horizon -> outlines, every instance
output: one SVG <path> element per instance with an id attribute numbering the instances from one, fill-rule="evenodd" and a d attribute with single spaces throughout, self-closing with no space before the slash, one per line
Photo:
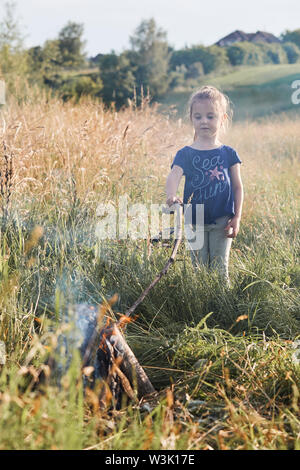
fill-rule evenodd
<path id="1" fill-rule="evenodd" d="M 22 32 L 26 35 L 24 43 L 26 48 L 42 46 L 46 40 L 56 38 L 63 27 L 70 21 L 84 24 L 84 31 L 83 38 L 86 42 L 85 51 L 88 57 L 93 57 L 100 53 L 105 54 L 113 51 L 118 54 L 129 48 L 129 39 L 143 20 L 154 18 L 158 27 L 164 30 L 167 34 L 168 43 L 176 50 L 197 45 L 209 46 L 215 44 L 220 39 L 237 30 L 247 33 L 254 33 L 260 31 L 271 33 L 278 37 L 288 29 L 293 30 L 299 28 L 296 11 L 300 12 L 300 8 L 297 0 L 280 0 L 274 4 L 271 0 L 260 1 L 253 0 L 250 5 L 242 5 L 236 0 L 228 0 L 225 4 L 217 0 L 212 0 L 205 10 L 202 6 L 192 0 L 153 0 L 149 1 L 127 0 L 125 4 L 119 0 L 113 0 L 108 4 L 102 0 L 86 0 L 84 5 L 78 0 L 64 0 L 63 4 L 58 0 L 43 0 L 42 4 L 37 0 L 15 0 L 16 7 L 15 13 Z M 0 20 L 3 15 L 5 0 L 0 0 Z M 198 18 L 201 18 L 201 31 L 199 32 Z M 257 14 L 259 8 L 259 19 Z"/>

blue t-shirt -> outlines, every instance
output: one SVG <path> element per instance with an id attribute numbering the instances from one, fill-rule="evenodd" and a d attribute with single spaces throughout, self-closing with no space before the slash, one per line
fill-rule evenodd
<path id="1" fill-rule="evenodd" d="M 234 197 L 231 182 L 229 168 L 236 163 L 242 163 L 236 151 L 231 147 L 223 145 L 215 149 L 207 150 L 201 150 L 195 149 L 189 146 L 184 147 L 178 151 L 170 168 L 176 165 L 182 168 L 185 179 L 184 193 L 183 200 L 184 204 L 191 203 L 193 216 L 192 223 L 196 224 L 196 204 L 204 204 L 204 223 L 207 224 L 215 223 L 216 219 L 225 215 L 232 216 L 235 214 L 234 209 Z"/>

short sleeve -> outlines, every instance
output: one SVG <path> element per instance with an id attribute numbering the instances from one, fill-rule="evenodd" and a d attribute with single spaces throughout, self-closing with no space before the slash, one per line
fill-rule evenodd
<path id="1" fill-rule="evenodd" d="M 228 163 L 228 167 L 230 167 L 238 163 L 240 163 L 241 165 L 242 162 L 237 152 L 232 148 L 231 147 L 231 152 L 229 154 Z"/>
<path id="2" fill-rule="evenodd" d="M 172 164 L 171 165 L 171 170 L 175 164 L 183 169 L 183 174 L 185 174 L 185 170 L 186 162 L 185 164 L 186 159 L 184 157 L 184 153 L 180 151 L 179 150 L 176 154 Z"/>

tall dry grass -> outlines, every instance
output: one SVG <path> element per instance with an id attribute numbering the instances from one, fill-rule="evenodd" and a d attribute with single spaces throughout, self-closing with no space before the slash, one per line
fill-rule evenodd
<path id="1" fill-rule="evenodd" d="M 100 197 L 104 200 L 110 199 L 117 193 L 127 192 L 134 194 L 134 188 L 140 188 L 136 195 L 144 197 L 146 190 L 148 197 L 164 200 L 164 184 L 172 159 L 179 148 L 192 142 L 192 129 L 188 121 L 184 122 L 180 119 L 159 114 L 157 107 L 149 107 L 146 99 L 143 106 L 138 110 L 132 102 L 130 107 L 120 112 L 105 110 L 102 104 L 86 99 L 75 105 L 70 102 L 64 103 L 43 93 L 38 101 L 19 104 L 13 102 L 1 112 L 1 137 L 14 155 L 15 173 L 15 183 L 18 193 L 25 194 L 28 190 L 33 197 L 43 198 L 52 197 L 57 191 L 60 180 L 75 177 L 78 195 L 88 202 Z M 236 148 L 243 162 L 243 175 L 246 191 L 245 216 L 251 211 L 253 197 L 258 198 L 272 190 L 272 185 L 282 185 L 282 190 L 294 180 L 295 184 L 299 167 L 299 122 L 282 114 L 277 118 L 267 118 L 255 122 L 235 123 L 223 139 L 224 143 Z M 143 194 L 139 193 L 143 187 Z"/>

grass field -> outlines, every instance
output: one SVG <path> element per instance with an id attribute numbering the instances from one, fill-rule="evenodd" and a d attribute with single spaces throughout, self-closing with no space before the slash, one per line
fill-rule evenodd
<path id="1" fill-rule="evenodd" d="M 221 76 L 216 76 L 215 74 L 207 75 L 199 80 L 199 86 L 209 84 L 216 86 L 229 96 L 234 105 L 234 114 L 236 120 L 244 120 L 263 117 L 272 113 L 288 112 L 292 115 L 298 112 L 290 99 L 294 90 L 290 87 L 294 80 L 299 80 L 300 74 L 300 64 L 282 64 L 278 65 L 250 66 L 238 67 L 233 71 L 227 73 Z M 178 111 L 178 115 L 182 117 L 186 114 L 186 104 L 190 96 L 191 90 L 178 90 L 171 93 L 163 100 L 163 105 L 162 110 L 167 111 L 169 105 L 177 106 Z"/>
<path id="2" fill-rule="evenodd" d="M 300 449 L 299 392 L 300 366 L 293 359 L 293 343 L 300 335 L 299 289 L 300 285 L 299 252 L 299 178 L 300 118 L 282 114 L 257 120 L 235 122 L 222 141 L 236 148 L 243 162 L 242 175 L 245 188 L 245 200 L 241 231 L 233 245 L 230 268 L 231 288 L 227 290 L 215 274 L 204 269 L 194 272 L 188 254 L 182 245 L 174 265 L 138 308 L 136 320 L 127 326 L 126 338 L 158 391 L 142 406 L 131 405 L 118 411 L 99 410 L 97 393 L 90 391 L 84 396 L 77 357 L 64 379 L 61 389 L 50 386 L 40 395 L 33 387 L 37 373 L 42 366 L 45 353 L 44 343 L 55 344 L 55 334 L 49 334 L 49 322 L 56 323 L 64 304 L 77 301 L 98 304 L 118 293 L 118 300 L 112 307 L 116 315 L 129 308 L 165 264 L 171 248 L 160 243 L 151 246 L 150 240 L 112 240 L 100 243 L 95 237 L 96 209 L 99 202 L 117 203 L 119 195 L 127 194 L 130 202 L 164 203 L 164 185 L 173 158 L 178 148 L 191 143 L 193 132 L 183 119 L 170 119 L 145 103 L 137 110 L 134 105 L 120 112 L 104 110 L 100 104 L 86 99 L 77 104 L 64 103 L 44 95 L 20 105 L 12 102 L 1 111 L 3 150 L 1 160 L 2 208 L 0 266 L 1 284 L 0 311 L 0 339 L 6 343 L 7 360 L 0 373 L 0 410 L 1 418 L 0 449 L 223 449 Z"/>

